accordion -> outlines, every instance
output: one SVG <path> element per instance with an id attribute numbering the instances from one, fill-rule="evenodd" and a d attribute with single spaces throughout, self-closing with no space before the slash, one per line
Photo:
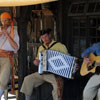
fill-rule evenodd
<path id="1" fill-rule="evenodd" d="M 38 71 L 39 74 L 43 74 L 44 72 L 48 72 L 59 75 L 66 78 L 72 78 L 72 75 L 75 71 L 76 66 L 76 62 L 75 57 L 67 55 L 63 53 L 57 51 L 51 50 L 46 50 L 44 51 L 39 53 L 39 59 L 40 61 Z"/>

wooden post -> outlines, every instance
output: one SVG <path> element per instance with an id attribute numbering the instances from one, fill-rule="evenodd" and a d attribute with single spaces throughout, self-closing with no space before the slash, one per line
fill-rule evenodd
<path id="1" fill-rule="evenodd" d="M 20 91 L 23 81 L 24 78 L 27 74 L 27 22 L 28 22 L 26 17 L 28 16 L 27 11 L 27 7 L 22 7 L 17 9 L 19 10 L 17 12 L 19 16 L 18 15 L 17 21 L 18 25 L 17 23 L 18 27 L 18 31 L 20 38 L 20 48 L 18 54 L 18 78 L 19 76 L 18 83 L 18 100 L 25 100 L 24 96 Z"/>
<path id="2" fill-rule="evenodd" d="M 19 75 L 18 84 L 19 86 L 18 91 L 19 89 L 18 96 L 18 100 L 24 100 L 24 96 L 20 93 L 20 89 L 22 85 L 24 77 L 27 75 L 27 22 L 24 20 L 20 20 L 22 21 L 19 21 L 18 25 L 20 30 L 19 34 L 20 32 L 20 47 L 18 61 L 19 61 L 18 66 L 18 77 Z"/>

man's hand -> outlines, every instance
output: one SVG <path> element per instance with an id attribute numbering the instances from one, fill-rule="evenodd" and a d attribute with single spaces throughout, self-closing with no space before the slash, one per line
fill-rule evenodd
<path id="1" fill-rule="evenodd" d="M 9 34 L 7 30 L 2 30 L 2 31 L 6 37 L 9 37 Z"/>
<path id="2" fill-rule="evenodd" d="M 75 70 L 75 72 L 77 72 L 79 68 L 79 64 L 77 64 Z"/>
<path id="3" fill-rule="evenodd" d="M 40 62 L 41 61 L 37 59 L 33 61 L 33 64 L 37 66 L 38 66 Z"/>
<path id="4" fill-rule="evenodd" d="M 84 58 L 83 62 L 86 64 L 89 64 L 90 62 L 89 58 L 85 57 Z"/>
<path id="5" fill-rule="evenodd" d="M 3 32 L 0 32 L 0 36 L 2 36 Z"/>

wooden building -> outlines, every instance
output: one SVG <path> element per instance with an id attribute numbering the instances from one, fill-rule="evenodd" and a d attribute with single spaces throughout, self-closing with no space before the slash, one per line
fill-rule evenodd
<path id="1" fill-rule="evenodd" d="M 43 4 L 26 6 L 1 8 L 1 12 L 4 11 L 10 11 L 13 16 L 14 19 L 17 24 L 18 31 L 20 38 L 20 49 L 18 52 L 18 78 L 19 76 L 18 83 L 19 87 L 18 100 L 24 100 L 24 96 L 20 91 L 20 90 L 24 77 L 29 74 L 36 71 L 37 70 L 32 63 L 32 62 L 35 58 L 38 46 L 40 45 L 39 40 L 39 30 L 42 29 L 48 28 L 52 28 L 52 34 L 55 40 L 60 41 L 65 44 L 68 49 L 69 53 L 73 56 L 75 56 L 79 58 L 79 64 L 80 68 L 79 69 L 75 75 L 75 79 L 72 80 L 68 79 L 64 79 L 64 85 L 63 100 L 82 100 L 82 96 L 83 90 L 90 76 L 90 75 L 85 76 L 81 76 L 80 74 L 80 70 L 82 62 L 81 54 L 85 48 L 96 42 L 100 41 L 100 14 L 100 0 L 59 0 L 59 1 L 47 3 Z M 52 100 L 51 91 L 52 91 L 52 87 L 48 84 L 44 85 L 40 87 L 34 92 L 33 99 L 31 100 Z M 43 98 L 44 96 L 43 92 L 46 93 L 50 94 L 50 99 L 45 99 Z M 48 88 L 48 93 L 47 90 L 47 89 L 44 88 Z"/>

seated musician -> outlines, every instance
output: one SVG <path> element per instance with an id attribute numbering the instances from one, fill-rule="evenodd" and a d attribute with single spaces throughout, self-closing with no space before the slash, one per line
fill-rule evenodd
<path id="1" fill-rule="evenodd" d="M 53 100 L 61 100 L 61 90 L 63 85 L 62 83 L 62 79 L 61 77 L 50 73 L 43 74 L 41 75 L 37 73 L 39 72 L 36 72 L 32 74 L 25 77 L 22 85 L 21 92 L 25 94 L 25 96 L 26 100 L 30 100 L 30 97 L 32 93 L 33 89 L 33 88 L 37 87 L 45 82 L 45 81 L 51 83 L 52 87 L 53 85 L 52 97 L 53 95 Z M 66 54 L 70 55 L 69 54 L 66 47 L 65 46 L 65 45 L 59 42 L 57 42 L 53 40 L 52 41 L 51 34 L 51 29 L 46 29 L 48 30 L 42 30 L 40 31 L 41 37 L 42 42 L 43 40 L 43 45 L 40 46 L 38 50 L 38 54 L 37 55 L 36 60 L 33 61 L 33 63 L 37 66 L 38 66 L 40 61 L 39 60 L 39 52 L 40 52 L 46 49 L 55 50 L 61 52 L 65 54 Z"/>
<path id="2" fill-rule="evenodd" d="M 85 88 L 83 92 L 83 100 L 94 100 L 95 96 L 97 95 L 98 100 L 100 100 L 100 65 L 98 65 L 95 71 L 95 73 L 89 80 L 85 87 Z M 87 64 L 90 63 L 89 57 L 88 59 L 90 53 L 92 53 L 96 55 L 96 56 L 100 56 L 100 42 L 96 43 L 95 43 L 84 51 L 81 56 L 84 58 L 84 62 Z"/>

